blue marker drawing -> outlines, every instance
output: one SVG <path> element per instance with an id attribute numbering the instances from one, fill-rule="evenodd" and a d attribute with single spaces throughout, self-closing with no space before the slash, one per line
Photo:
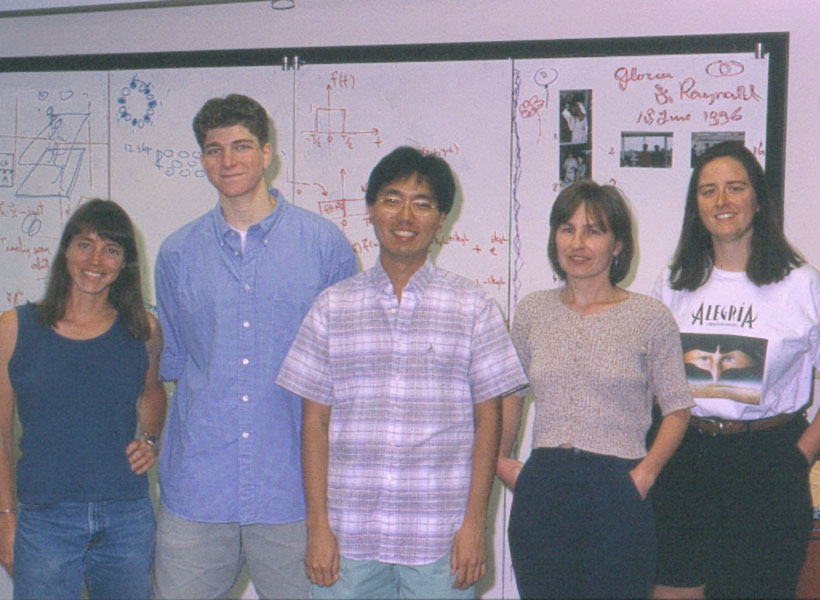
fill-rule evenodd
<path id="1" fill-rule="evenodd" d="M 15 194 L 18 197 L 70 197 L 79 173 L 86 147 L 78 142 L 79 135 L 90 116 L 90 112 L 55 113 L 52 106 L 45 111 L 49 121 L 30 141 L 18 158 L 18 167 L 23 174 L 21 183 Z"/>
<path id="2" fill-rule="evenodd" d="M 116 101 L 118 105 L 117 112 L 119 119 L 127 124 L 141 129 L 152 122 L 158 105 L 151 83 L 143 81 L 134 75 L 128 85 L 123 87 Z"/>

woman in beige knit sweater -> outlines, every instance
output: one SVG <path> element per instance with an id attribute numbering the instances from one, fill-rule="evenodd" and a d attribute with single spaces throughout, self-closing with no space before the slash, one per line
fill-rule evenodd
<path id="1" fill-rule="evenodd" d="M 616 188 L 582 180 L 563 190 L 556 200 L 550 218 L 549 258 L 555 273 L 566 283 L 562 288 L 531 293 L 517 305 L 511 334 L 528 377 L 535 406 L 532 452 L 524 465 L 511 456 L 520 425 L 523 397 L 518 394 L 505 398 L 502 437 L 497 473 L 514 492 L 509 528 L 510 550 L 521 598 L 566 597 L 647 597 L 651 592 L 655 566 L 654 514 L 647 496 L 659 472 L 679 444 L 687 425 L 692 400 L 684 372 L 679 333 L 673 317 L 661 302 L 616 286 L 628 274 L 633 253 L 632 225 L 626 202 Z M 650 425 L 653 396 L 665 415 L 655 440 L 647 452 L 644 438 Z"/>

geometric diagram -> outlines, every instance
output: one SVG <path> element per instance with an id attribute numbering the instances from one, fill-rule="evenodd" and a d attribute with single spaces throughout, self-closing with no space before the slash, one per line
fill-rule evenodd
<path id="1" fill-rule="evenodd" d="M 345 192 L 345 185 L 346 169 L 342 168 L 340 171 L 340 181 L 341 197 L 335 199 L 323 200 L 317 200 L 319 213 L 326 218 L 333 220 L 338 220 L 343 228 L 349 224 L 348 219 L 352 217 L 363 217 L 366 219 L 368 215 L 365 198 L 347 198 Z M 319 183 L 312 183 L 292 180 L 288 174 L 288 182 L 293 183 L 297 186 L 310 187 L 317 187 L 322 190 L 321 196 L 328 197 L 327 187 Z M 303 190 L 297 189 L 296 194 L 301 195 Z"/>
<path id="2" fill-rule="evenodd" d="M 121 95 L 117 98 L 118 108 L 117 110 L 120 120 L 133 126 L 142 129 L 146 124 L 150 124 L 154 116 L 158 103 L 153 92 L 152 83 L 140 80 L 135 74 L 127 86 L 122 88 Z M 137 94 L 130 99 L 132 105 L 129 109 L 128 103 L 132 90 Z M 133 104 L 139 104 L 141 101 L 145 105 L 134 108 Z"/>
<path id="3" fill-rule="evenodd" d="M 301 133 L 306 135 L 304 139 L 313 143 L 314 146 L 322 148 L 323 142 L 327 143 L 328 154 L 331 154 L 332 146 L 336 135 L 340 136 L 343 146 L 350 150 L 354 149 L 353 142 L 354 136 L 365 135 L 374 136 L 373 143 L 380 148 L 383 142 L 379 136 L 379 128 L 359 131 L 347 131 L 347 109 L 331 107 L 331 97 L 332 86 L 327 85 L 327 107 L 316 107 L 314 115 L 314 126 L 312 130 L 302 130 Z"/>
<path id="4" fill-rule="evenodd" d="M 81 129 L 89 119 L 90 113 L 65 113 L 55 114 L 51 106 L 46 111 L 49 121 L 23 150 L 18 161 L 18 167 L 31 167 L 25 174 L 15 196 L 20 197 L 69 197 L 76 182 L 81 164 L 86 148 L 77 142 Z"/>
<path id="5" fill-rule="evenodd" d="M 0 187 L 12 187 L 14 183 L 14 155 L 11 153 L 0 153 Z"/>
<path id="6" fill-rule="evenodd" d="M 318 201 L 320 214 L 331 220 L 340 219 L 342 227 L 347 227 L 349 217 L 367 217 L 366 203 L 364 198 L 357 199 L 343 198 L 333 200 Z"/>

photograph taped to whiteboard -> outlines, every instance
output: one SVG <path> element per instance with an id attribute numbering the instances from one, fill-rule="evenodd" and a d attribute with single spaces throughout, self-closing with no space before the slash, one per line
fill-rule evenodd
<path id="1" fill-rule="evenodd" d="M 694 167 L 695 159 L 713 146 L 724 141 L 734 141 L 745 145 L 745 132 L 741 132 L 723 131 L 721 132 L 709 131 L 703 132 L 693 132 L 691 138 L 690 167 Z"/>
<path id="2" fill-rule="evenodd" d="M 621 132 L 621 144 L 620 167 L 651 168 L 671 168 L 672 164 L 673 132 L 628 132 Z"/>
<path id="3" fill-rule="evenodd" d="M 559 158 L 559 177 L 562 188 L 569 186 L 577 180 L 592 177 L 591 153 L 591 135 L 592 107 L 591 98 L 592 90 L 564 90 L 560 92 L 559 139 L 560 143 Z"/>

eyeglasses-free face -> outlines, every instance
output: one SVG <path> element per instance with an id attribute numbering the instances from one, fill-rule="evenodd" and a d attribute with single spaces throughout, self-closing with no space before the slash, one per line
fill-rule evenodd
<path id="1" fill-rule="evenodd" d="M 208 131 L 202 149 L 201 161 L 209 180 L 219 192 L 221 198 L 237 198 L 245 196 L 251 196 L 258 191 L 260 186 L 265 187 L 264 171 L 272 159 L 272 148 L 268 142 L 261 146 L 255 136 L 243 124 L 234 126 L 215 128 Z"/>

